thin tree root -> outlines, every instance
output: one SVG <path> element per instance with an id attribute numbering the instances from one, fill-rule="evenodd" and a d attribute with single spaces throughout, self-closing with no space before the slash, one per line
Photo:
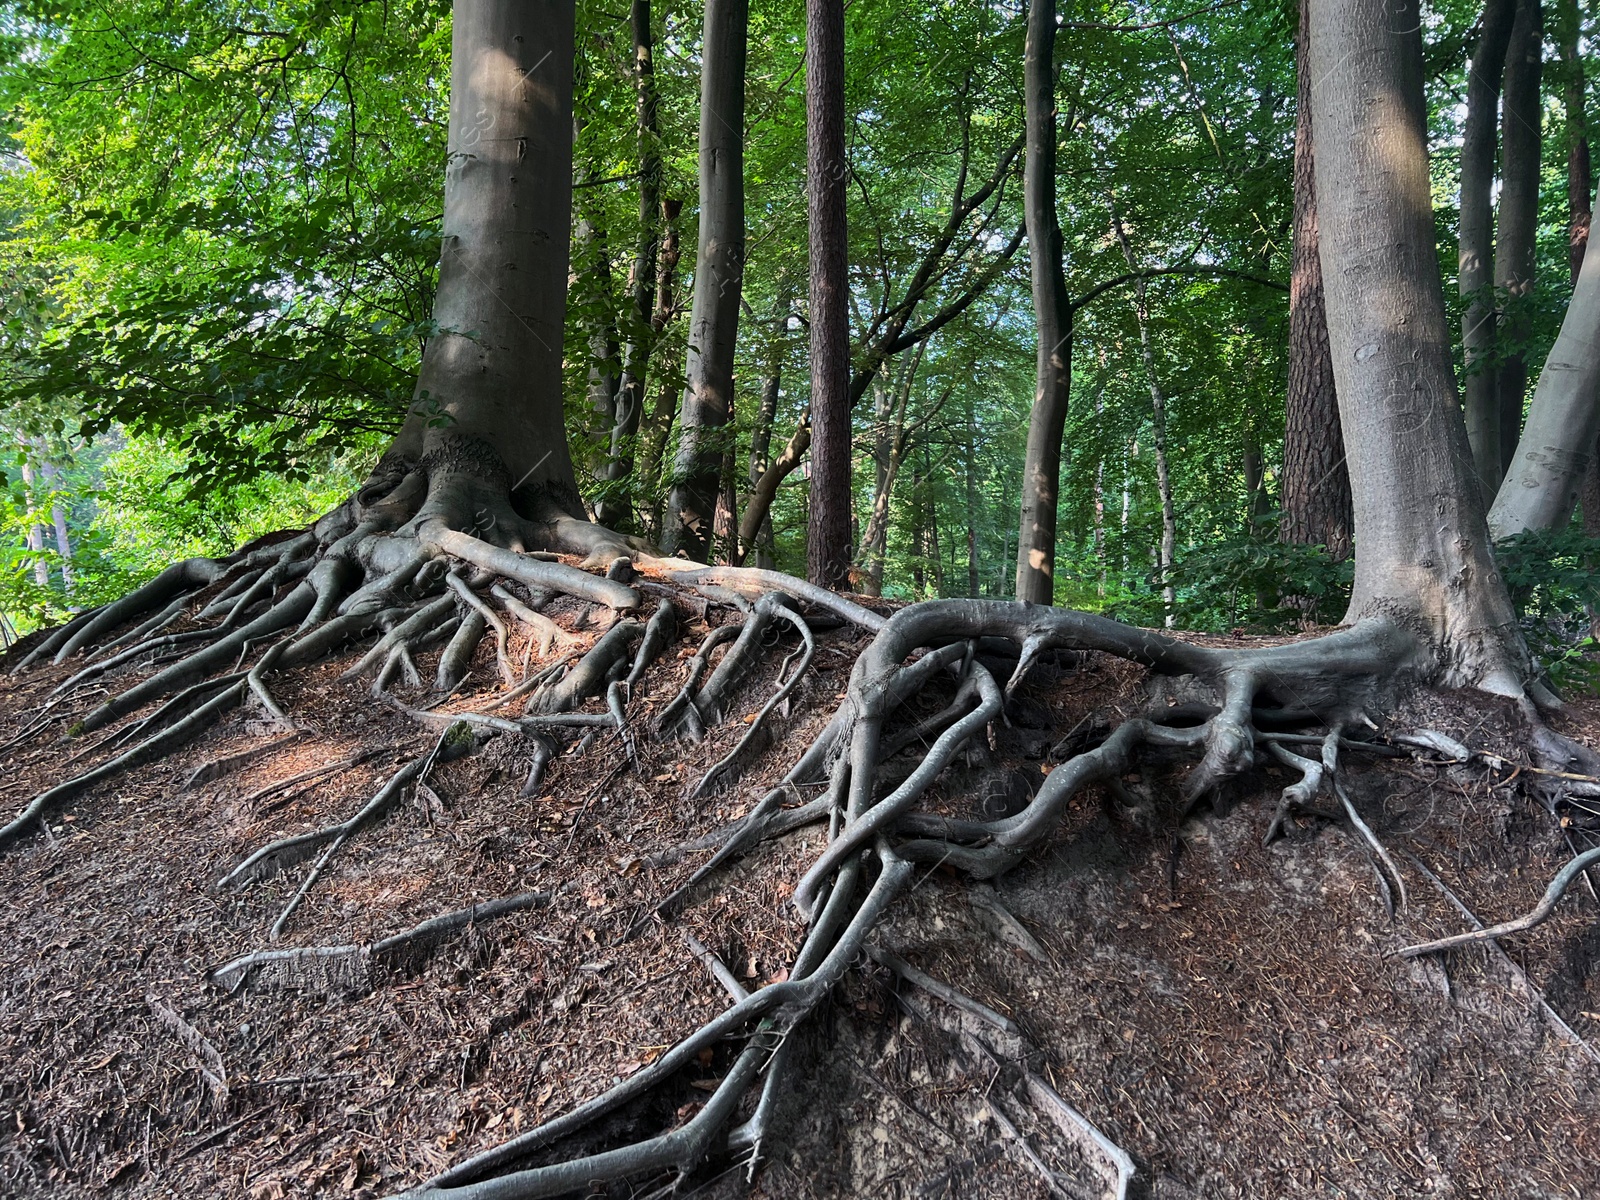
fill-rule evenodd
<path id="1" fill-rule="evenodd" d="M 1600 1063 L 1600 1050 L 1574 1030 L 1549 1004 L 1543 992 L 1536 987 L 1521 968 L 1497 942 L 1491 940 L 1486 944 L 1490 954 L 1509 970 L 1527 995 L 1537 1003 L 1545 1019 L 1573 1046 L 1593 1062 Z M 1441 879 L 1417 856 L 1402 850 L 1408 860 L 1429 883 L 1478 931 L 1484 928 L 1481 921 Z"/>
<path id="2" fill-rule="evenodd" d="M 413 968 L 451 934 L 470 925 L 479 925 L 504 916 L 545 907 L 552 901 L 552 891 L 526 893 L 480 903 L 426 920 L 403 932 L 363 945 L 314 946 L 294 949 L 254 951 L 207 972 L 207 980 L 233 994 L 251 983 L 327 991 L 355 992 L 370 988 L 378 971 Z"/>
<path id="3" fill-rule="evenodd" d="M 491 589 L 491 594 L 500 600 L 514 617 L 532 630 L 537 641 L 538 656 L 542 659 L 548 655 L 553 645 L 565 640 L 571 640 L 571 636 L 551 619 L 524 603 L 501 584 L 495 584 Z"/>
<path id="4" fill-rule="evenodd" d="M 408 785 L 430 767 L 440 748 L 450 739 L 461 737 L 447 729 L 431 753 L 412 760 L 390 776 L 376 794 L 354 815 L 346 820 L 311 831 L 278 839 L 252 853 L 217 883 L 219 888 L 237 887 L 278 873 L 304 860 L 321 848 L 331 843 L 341 843 L 396 805 Z M 288 786 L 288 781 L 275 787 Z"/>
<path id="5" fill-rule="evenodd" d="M 479 597 L 473 589 L 455 571 L 446 575 L 446 584 L 486 622 L 495 635 L 496 659 L 505 686 L 512 687 L 516 681 L 516 676 L 508 657 L 508 631 L 505 623 L 494 609 Z"/>
<path id="6" fill-rule="evenodd" d="M 1529 930 L 1544 922 L 1549 917 L 1569 886 L 1589 867 L 1600 862 L 1600 847 L 1596 847 L 1574 858 L 1552 879 L 1539 903 L 1523 916 L 1493 926 L 1406 947 L 1396 952 L 1398 956 L 1407 959 L 1458 947 L 1496 939 Z"/>
<path id="7" fill-rule="evenodd" d="M 603 694 L 612 670 L 627 661 L 627 654 L 634 640 L 642 636 L 643 627 L 632 619 L 618 622 L 599 638 L 591 648 L 558 683 L 548 684 L 534 695 L 527 709 L 529 715 L 544 715 L 566 713 L 580 706 L 586 699 Z"/>
<path id="8" fill-rule="evenodd" d="M 699 798 L 714 781 L 734 764 L 763 728 L 765 720 L 772 711 L 787 700 L 798 685 L 815 653 L 815 640 L 809 627 L 800 615 L 782 607 L 775 609 L 785 619 L 793 623 L 801 635 L 803 650 L 799 664 L 787 681 L 783 681 L 781 667 L 779 684 L 772 696 L 752 720 L 747 730 L 731 751 L 709 769 L 689 795 L 690 800 Z"/>
<path id="9" fill-rule="evenodd" d="M 12 821 L 0 829 L 0 852 L 8 849 L 56 810 L 94 785 L 138 766 L 160 759 L 193 737 L 208 729 L 219 714 L 238 703 L 245 689 L 245 682 L 241 679 L 227 685 L 217 694 L 186 717 L 107 762 L 51 788 L 35 797 Z"/>

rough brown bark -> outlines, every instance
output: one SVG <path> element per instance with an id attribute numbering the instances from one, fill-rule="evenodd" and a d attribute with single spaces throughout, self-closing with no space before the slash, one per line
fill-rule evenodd
<path id="1" fill-rule="evenodd" d="M 1501 341 L 1511 347 L 1503 356 L 1497 380 L 1500 461 L 1495 483 L 1497 487 L 1513 457 L 1521 430 L 1529 373 L 1525 355 L 1518 348 L 1528 337 L 1531 321 L 1524 305 L 1534 286 L 1542 137 L 1541 81 L 1543 48 L 1542 0 L 1518 0 L 1506 59 L 1504 93 L 1502 101 L 1501 180 L 1495 264 L 1495 285 L 1506 297 L 1507 308 L 1501 324 Z"/>
<path id="2" fill-rule="evenodd" d="M 1463 302 L 1462 333 L 1465 365 L 1464 408 L 1469 442 L 1485 503 L 1492 497 L 1500 479 L 1500 431 L 1497 370 L 1493 361 L 1498 315 L 1493 290 L 1495 264 L 1493 190 L 1496 163 L 1499 98 L 1517 0 L 1486 0 L 1479 39 L 1470 59 L 1467 83 L 1467 108 L 1460 159 L 1460 211 L 1457 285 Z"/>
<path id="3" fill-rule="evenodd" d="M 707 0 L 703 40 L 701 110 L 699 133 L 699 236 L 680 438 L 661 546 L 669 554 L 681 551 L 696 561 L 708 560 L 727 451 L 724 432 L 734 412 L 733 375 L 744 261 L 743 133 L 748 0 Z"/>
<path id="4" fill-rule="evenodd" d="M 1309 0 L 1301 0 L 1297 63 L 1298 80 L 1294 166 L 1293 244 L 1290 286 L 1289 358 L 1283 463 L 1280 488 L 1280 539 L 1288 544 L 1322 545 L 1336 562 L 1351 556 L 1351 494 L 1330 351 L 1318 235 L 1310 74 L 1307 68 Z"/>
<path id="5" fill-rule="evenodd" d="M 1508 595 L 1491 556 L 1481 495 L 1472 484 L 1471 459 L 1457 398 L 1435 249 L 1423 91 L 1420 12 L 1411 0 L 1312 0 L 1309 47 L 1319 164 L 1318 217 L 1331 347 L 1351 473 L 1357 558 L 1355 582 L 1347 621 L 1378 614 L 1427 629 L 1438 649 L 1439 678 L 1520 696 L 1527 664 Z"/>
<path id="6" fill-rule="evenodd" d="M 661 231 L 666 222 L 659 197 L 662 169 L 657 113 L 658 95 L 654 79 L 651 0 L 633 0 L 630 18 L 634 47 L 633 73 L 640 182 L 639 207 L 639 236 L 629 276 L 630 319 L 622 354 L 622 370 L 616 393 L 609 458 L 602 477 L 613 484 L 629 478 L 634 466 L 634 443 L 641 423 L 650 353 L 662 327 L 654 319 L 658 310 L 651 304 L 657 284 Z M 631 516 L 630 506 L 618 497 L 607 496 L 596 506 L 599 523 L 621 529 Z"/>
<path id="7" fill-rule="evenodd" d="M 812 583 L 838 588 L 849 587 L 851 512 L 851 434 L 848 255 L 846 204 L 849 169 L 845 151 L 844 108 L 844 0 L 806 0 L 807 55 L 806 72 L 810 288 L 811 466 L 807 556 L 807 575 Z"/>
<path id="8" fill-rule="evenodd" d="M 1016 599 L 1043 604 L 1053 603 L 1055 546 L 1063 435 L 1070 396 L 1073 317 L 1062 265 L 1063 245 L 1055 201 L 1057 130 L 1054 58 L 1056 7 L 1054 0 L 1036 0 L 1028 12 L 1024 66 L 1026 117 L 1026 147 L 1024 197 L 1037 334 L 1035 399 L 1030 417 L 1023 472 L 1016 574 Z"/>

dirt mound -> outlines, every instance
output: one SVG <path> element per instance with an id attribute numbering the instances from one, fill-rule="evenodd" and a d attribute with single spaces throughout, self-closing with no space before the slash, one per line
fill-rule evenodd
<path id="1" fill-rule="evenodd" d="M 0 864 L 0 1194 L 22 1196 L 386 1196 L 601 1092 L 725 1007 L 726 996 L 684 939 L 692 934 L 749 989 L 784 978 L 805 928 L 787 898 L 826 838 L 819 826 L 796 830 L 693 889 L 675 916 L 651 915 L 709 853 L 693 847 L 763 796 L 832 714 L 866 638 L 846 628 L 819 635 L 816 663 L 773 725 L 774 743 L 727 792 L 690 801 L 693 785 L 745 732 L 737 719 L 695 745 L 638 738 L 636 763 L 611 732 L 554 759 L 536 796 L 520 798 L 531 747 L 517 736 L 481 737 L 473 754 L 439 763 L 398 809 L 349 839 L 271 944 L 266 933 L 308 877 L 310 858 L 235 891 L 217 882 L 266 842 L 347 819 L 406 761 L 431 751 L 439 732 L 373 700 L 364 685 L 338 679 L 351 655 L 275 684 L 298 734 L 240 710 L 178 755 L 96 787 Z M 1158 764 L 1080 795 L 1048 847 L 985 891 L 935 868 L 899 904 L 833 1002 L 796 1037 L 802 1064 L 751 1184 L 738 1154 L 683 1188 L 704 1195 L 1111 1196 L 1116 1166 L 1071 1115 L 1079 1112 L 1134 1159 L 1133 1194 L 1161 1196 L 1599 1196 L 1600 934 L 1590 890 L 1570 893 L 1552 922 L 1505 945 L 1404 962 L 1385 952 L 1468 926 L 1458 904 L 1490 923 L 1528 908 L 1583 830 L 1558 826 L 1510 773 L 1370 755 L 1347 775 L 1355 805 L 1400 861 L 1409 901 L 1392 922 L 1367 848 L 1342 825 L 1307 816 L 1268 849 L 1260 842 L 1286 778 L 1270 767 L 1229 788 L 1223 809 L 1184 814 L 1175 772 Z M 954 817 L 1013 811 L 1073 747 L 1149 702 L 1143 671 L 1106 656 L 1066 655 L 1035 667 L 988 753 L 969 755 L 939 780 L 930 806 Z M 57 735 L 99 692 L 43 708 L 69 670 L 50 667 L 0 682 L 0 734 L 22 730 L 43 712 L 56 720 L 8 747 L 0 801 L 19 807 L 83 751 Z M 1473 696 L 1396 716 L 1520 762 L 1504 717 Z M 597 1136 L 697 1111 L 732 1059 L 719 1049 L 683 1072 L 674 1093 L 620 1113 Z M 628 711 L 641 733 L 678 691 L 688 651 L 651 669 Z M 454 709 L 482 710 L 494 697 L 495 657 L 485 646 Z M 771 693 L 776 658 L 735 696 L 734 713 L 753 715 Z M 1595 746 L 1600 711 L 1580 704 L 1562 728 Z M 940 997 L 918 970 L 991 1010 L 989 1018 Z M 908 705 L 914 720 L 950 702 L 940 684 Z M 475 907 L 515 896 L 510 912 Z M 551 614 L 577 631 L 579 610 Z"/>

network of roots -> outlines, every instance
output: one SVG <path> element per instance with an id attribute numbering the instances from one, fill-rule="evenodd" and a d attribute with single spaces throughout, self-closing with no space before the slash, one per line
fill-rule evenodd
<path id="1" fill-rule="evenodd" d="M 830 722 L 750 804 L 744 816 L 693 848 L 710 856 L 643 920 L 669 921 L 708 877 L 790 829 L 825 824 L 826 846 L 795 883 L 791 902 L 807 930 L 785 978 L 749 993 L 702 945 L 694 949 L 730 993 L 726 1010 L 607 1093 L 425 1182 L 417 1194 L 440 1197 L 554 1196 L 609 1180 L 674 1180 L 730 1152 L 757 1161 L 791 1070 L 789 1035 L 865 953 L 928 989 L 940 987 L 873 943 L 874 926 L 925 865 L 948 865 L 981 882 L 1012 868 L 1056 829 L 1073 797 L 1154 761 L 1180 779 L 1187 804 L 1202 804 L 1235 776 L 1267 763 L 1292 772 L 1267 839 L 1295 812 L 1347 823 L 1368 848 L 1390 904 L 1403 905 L 1406 890 L 1397 864 L 1354 807 L 1341 780 L 1345 756 L 1402 754 L 1404 739 L 1372 740 L 1372 720 L 1415 675 L 1424 649 L 1401 627 L 1373 621 L 1327 637 L 1262 649 L 1203 647 L 1076 612 L 978 600 L 930 601 L 883 615 L 775 573 L 618 558 L 604 574 L 456 534 L 431 540 L 394 537 L 348 518 L 251 546 L 228 559 L 182 562 L 139 591 L 35 640 L 14 670 L 48 659 L 80 666 L 17 734 L 18 741 L 58 727 L 100 763 L 35 797 L 0 833 L 0 847 L 48 834 L 52 814 L 102 781 L 173 752 L 238 705 L 254 705 L 288 731 L 297 721 L 274 697 L 274 679 L 339 652 L 360 651 L 345 677 L 370 681 L 371 695 L 429 729 L 425 750 L 401 764 L 357 811 L 335 824 L 266 842 L 217 872 L 223 889 L 297 871 L 300 884 L 254 951 L 212 971 L 212 983 L 230 990 L 313 976 L 354 979 L 435 944 L 467 926 L 548 904 L 548 892 L 489 897 L 374 944 L 273 948 L 342 849 L 418 791 L 438 763 L 473 751 L 489 739 L 511 739 L 527 769 L 523 795 L 535 795 L 556 758 L 604 745 L 613 775 L 637 769 L 642 744 L 701 739 L 727 722 L 745 726 L 729 749 L 687 785 L 685 803 L 743 787 L 818 653 L 818 632 L 852 624 L 873 635 Z M 1019 689 L 1041 662 L 1068 673 L 1086 651 L 1115 655 L 1166 679 L 1147 711 L 1115 726 L 1083 725 L 1051 748 L 1049 774 L 977 811 L 956 815 L 926 803 L 937 780 L 956 764 L 983 760 L 1022 700 Z M 682 1123 L 608 1143 L 594 1133 L 609 1116 L 666 1086 L 702 1054 L 733 1047 L 728 1067 L 708 1101 Z M 1018 1085 L 1081 1139 L 1116 1191 L 1126 1187 L 1132 1164 L 1035 1076 Z M 1012 1039 L 1016 1026 L 948 988 L 943 995 Z M 1415 753 L 1466 757 L 1465 748 L 1421 732 L 1408 742 Z M 1560 877 L 1522 928 L 1541 919 L 1593 852 Z M 470 668 L 483 642 L 492 641 L 494 678 L 473 677 Z M 346 758 L 273 785 L 279 789 L 352 766 Z M 652 671 L 658 702 L 643 704 L 641 681 Z M 659 703 L 660 679 L 671 677 L 672 699 Z M 759 705 L 733 702 L 762 687 Z"/>

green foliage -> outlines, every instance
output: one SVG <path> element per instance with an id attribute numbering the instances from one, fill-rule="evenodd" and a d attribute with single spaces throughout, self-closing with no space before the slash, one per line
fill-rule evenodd
<path id="1" fill-rule="evenodd" d="M 1273 632 L 1296 628 L 1306 623 L 1335 624 L 1343 618 L 1353 579 L 1353 562 L 1333 562 L 1324 547 L 1281 543 L 1268 525 L 1259 536 L 1238 536 L 1196 549 L 1177 563 L 1176 575 L 1182 623 L 1191 628 L 1219 630 L 1241 628 L 1254 632 Z"/>
<path id="2" fill-rule="evenodd" d="M 1593 634 L 1595 613 L 1600 610 L 1600 539 L 1589 538 L 1576 528 L 1559 531 L 1531 531 L 1501 540 L 1496 546 L 1497 564 L 1510 590 L 1530 652 L 1556 689 L 1593 691 L 1600 687 L 1600 647 Z"/>

